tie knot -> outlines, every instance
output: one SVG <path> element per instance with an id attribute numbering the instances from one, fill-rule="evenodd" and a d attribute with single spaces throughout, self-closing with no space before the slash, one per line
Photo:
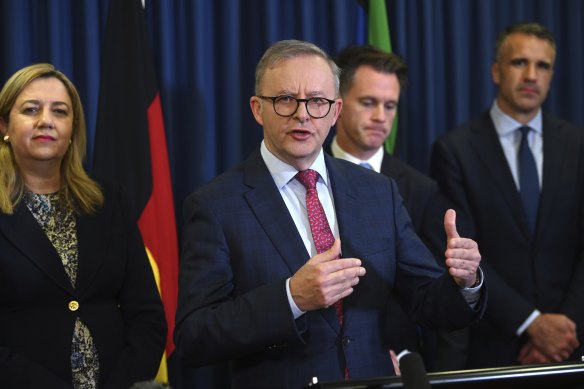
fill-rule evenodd
<path id="1" fill-rule="evenodd" d="M 360 162 L 359 165 L 367 169 L 372 170 L 373 170 L 373 169 L 372 165 L 367 162 Z"/>
<path id="2" fill-rule="evenodd" d="M 531 130 L 531 128 L 527 126 L 523 126 L 519 128 L 519 132 L 520 131 L 522 135 L 522 139 L 526 139 L 526 138 L 528 134 Z"/>
<path id="3" fill-rule="evenodd" d="M 318 178 L 318 174 L 319 173 L 314 170 L 310 169 L 307 170 L 298 172 L 296 176 L 297 180 L 304 185 L 306 189 L 312 189 L 316 188 L 316 183 Z"/>

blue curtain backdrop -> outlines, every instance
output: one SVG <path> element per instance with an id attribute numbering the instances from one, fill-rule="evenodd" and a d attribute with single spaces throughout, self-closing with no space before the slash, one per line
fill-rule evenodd
<path id="1" fill-rule="evenodd" d="M 365 16 L 356 0 L 146 0 L 146 14 L 163 107 L 179 227 L 182 202 L 188 193 L 245 158 L 259 144 L 262 134 L 249 109 L 249 97 L 253 94 L 255 65 L 266 48 L 276 40 L 293 38 L 313 41 L 332 54 L 349 43 L 362 43 L 365 38 Z M 574 0 L 387 0 L 393 49 L 405 58 L 410 68 L 410 84 L 400 104 L 398 152 L 405 161 L 426 172 L 431 144 L 437 136 L 485 110 L 493 101 L 495 90 L 489 77 L 497 33 L 506 26 L 517 21 L 532 20 L 545 24 L 556 35 L 558 52 L 553 83 L 545 108 L 557 115 L 584 126 L 584 1 Z M 52 62 L 69 76 L 79 89 L 86 111 L 89 134 L 88 165 L 90 169 L 97 108 L 101 55 L 100 51 L 107 13 L 108 0 L 0 0 L 0 79 L 3 83 L 16 69 L 35 62 Z M 190 387 L 222 387 L 228 380 L 222 367 L 191 370 L 175 366 L 173 388 Z"/>

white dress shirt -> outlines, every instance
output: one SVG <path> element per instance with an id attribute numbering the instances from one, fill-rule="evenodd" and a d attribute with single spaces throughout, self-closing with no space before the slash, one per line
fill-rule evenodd
<path id="1" fill-rule="evenodd" d="M 381 171 L 381 167 L 384 155 L 384 151 L 383 146 L 378 149 L 369 159 L 365 160 L 361 160 L 350 154 L 341 148 L 338 144 L 336 135 L 335 135 L 331 144 L 331 151 L 333 156 L 359 165 L 362 163 L 368 163 L 373 169 L 375 171 L 379 173 Z"/>
<path id="2" fill-rule="evenodd" d="M 289 212 L 304 243 L 307 251 L 310 257 L 314 257 L 317 253 L 310 228 L 310 225 L 306 208 L 306 189 L 295 177 L 299 171 L 295 168 L 279 159 L 267 149 L 263 140 L 260 151 L 263 159 L 276 184 Z M 339 238 L 339 231 L 334 207 L 333 198 L 328 175 L 324 159 L 324 151 L 321 149 L 319 154 L 311 166 L 309 168 L 316 171 L 320 174 L 317 182 L 317 190 L 319 198 L 324 210 L 332 232 L 336 240 Z M 295 318 L 300 316 L 305 313 L 299 309 L 294 302 L 291 296 L 289 286 L 290 278 L 286 283 L 286 288 L 290 305 Z"/>

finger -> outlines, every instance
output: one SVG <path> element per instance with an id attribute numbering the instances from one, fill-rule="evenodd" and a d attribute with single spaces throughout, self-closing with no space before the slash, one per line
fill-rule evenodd
<path id="1" fill-rule="evenodd" d="M 520 361 L 524 360 L 529 353 L 531 352 L 531 348 L 532 348 L 530 343 L 527 343 L 521 348 L 520 353 L 518 359 Z"/>
<path id="2" fill-rule="evenodd" d="M 478 253 L 478 247 L 477 243 L 473 240 L 468 238 L 453 238 L 448 240 L 448 249 L 452 250 L 456 249 L 461 250 L 477 251 Z"/>
<path id="3" fill-rule="evenodd" d="M 458 238 L 460 237 L 457 231 L 456 226 L 456 212 L 452 209 L 448 209 L 445 214 L 444 221 L 444 226 L 447 237 L 448 241 L 449 240 L 453 238 Z"/>
<path id="4" fill-rule="evenodd" d="M 345 288 L 333 294 L 331 293 L 330 297 L 326 299 L 326 305 L 329 306 L 335 304 L 336 302 L 345 298 L 352 294 L 354 290 L 353 288 Z"/>
<path id="5" fill-rule="evenodd" d="M 353 287 L 357 285 L 360 281 L 359 277 L 353 277 L 341 281 L 341 280 L 327 285 L 327 288 L 332 296 L 338 297 L 347 291 L 351 291 L 348 293 L 352 293 Z M 340 296 L 343 297 L 345 296 Z"/>
<path id="6" fill-rule="evenodd" d="M 365 268 L 361 267 L 361 261 L 356 258 L 341 258 L 329 261 L 320 265 L 321 270 L 325 273 L 329 274 L 331 279 L 340 279 L 342 280 L 354 277 L 361 276 L 365 274 Z"/>
<path id="7" fill-rule="evenodd" d="M 450 248 L 446 250 L 445 255 L 447 258 L 458 259 L 477 263 L 480 262 L 481 257 L 480 252 L 476 249 L 454 248 Z M 460 239 L 456 239 L 456 241 L 460 241 Z"/>
<path id="8" fill-rule="evenodd" d="M 575 322 L 570 319 L 566 316 L 562 316 L 565 318 L 564 325 L 565 325 L 564 329 L 568 332 L 575 335 L 576 333 L 576 326 Z"/>
<path id="9" fill-rule="evenodd" d="M 392 362 L 396 376 L 400 376 L 401 374 L 401 372 L 399 368 L 399 361 L 395 352 L 391 349 L 389 351 Z"/>

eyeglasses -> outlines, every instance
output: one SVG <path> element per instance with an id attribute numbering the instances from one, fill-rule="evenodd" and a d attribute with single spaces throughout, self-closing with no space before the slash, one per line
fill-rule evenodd
<path id="1" fill-rule="evenodd" d="M 305 106 L 308 114 L 313 118 L 317 119 L 327 116 L 335 100 L 332 100 L 321 97 L 315 97 L 307 99 L 298 99 L 288 95 L 274 96 L 264 96 L 258 95 L 257 97 L 259 98 L 272 100 L 274 110 L 279 116 L 286 117 L 291 117 L 296 113 L 301 102 L 305 103 Z"/>

